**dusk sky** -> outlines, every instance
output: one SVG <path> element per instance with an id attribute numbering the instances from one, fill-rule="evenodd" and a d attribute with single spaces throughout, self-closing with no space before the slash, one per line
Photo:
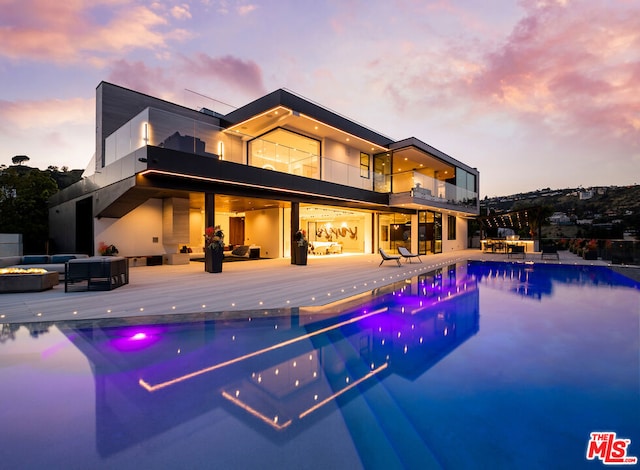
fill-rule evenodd
<path id="1" fill-rule="evenodd" d="M 194 108 L 208 107 L 224 114 L 280 87 L 288 89 L 394 139 L 417 138 L 480 171 L 480 197 L 503 195 L 545 188 L 640 184 L 640 0 L 379 0 L 197 0 L 172 2 L 136 0 L 0 0 L 0 164 L 10 165 L 13 155 L 29 155 L 28 165 L 44 169 L 51 165 L 85 169 L 95 150 L 95 88 L 103 80 Z"/>

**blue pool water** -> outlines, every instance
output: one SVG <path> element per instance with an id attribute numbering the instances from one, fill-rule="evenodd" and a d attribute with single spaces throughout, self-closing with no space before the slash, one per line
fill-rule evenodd
<path id="1" fill-rule="evenodd" d="M 640 456 L 640 285 L 603 267 L 569 267 L 515 263 L 470 263 L 454 265 L 321 309 L 216 313 L 188 316 L 2 325 L 0 344 L 0 465 L 4 468 L 190 468 L 346 468 L 602 468 L 600 460 L 586 460 L 590 432 L 611 431 L 630 441 L 627 456 Z"/>

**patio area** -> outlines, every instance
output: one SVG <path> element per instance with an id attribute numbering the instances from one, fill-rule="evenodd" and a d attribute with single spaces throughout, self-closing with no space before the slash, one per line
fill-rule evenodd
<path id="1" fill-rule="evenodd" d="M 290 259 L 268 259 L 224 264 L 222 274 L 205 273 L 203 263 L 195 262 L 185 265 L 142 266 L 130 268 L 130 283 L 112 291 L 65 292 L 63 283 L 45 292 L 4 294 L 0 295 L 0 323 L 17 323 L 173 314 L 190 314 L 206 312 L 224 312 L 232 316 L 234 311 L 282 308 L 323 306 L 355 295 L 369 292 L 379 287 L 467 259 L 523 262 L 522 258 L 510 261 L 504 253 L 484 253 L 479 250 L 470 249 L 453 253 L 423 256 L 422 263 L 385 263 L 379 267 L 380 255 L 341 255 L 310 257 L 307 266 L 290 265 Z M 561 251 L 559 260 L 541 258 L 540 253 L 527 253 L 525 262 L 609 265 L 603 261 L 587 261 L 567 251 Z M 613 267 L 637 279 L 640 268 Z"/>

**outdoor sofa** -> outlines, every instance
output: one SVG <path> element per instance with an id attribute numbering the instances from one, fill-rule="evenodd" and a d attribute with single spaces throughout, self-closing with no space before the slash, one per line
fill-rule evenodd
<path id="1" fill-rule="evenodd" d="M 66 262 L 72 259 L 88 258 L 87 254 L 57 254 L 53 255 L 30 255 L 16 256 L 0 257 L 0 268 L 21 268 L 23 269 L 38 268 L 53 272 L 54 271 L 59 273 L 59 279 L 64 279 Z"/>

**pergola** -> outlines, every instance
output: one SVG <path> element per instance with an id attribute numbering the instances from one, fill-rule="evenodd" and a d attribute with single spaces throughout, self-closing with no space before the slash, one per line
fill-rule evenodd
<path id="1" fill-rule="evenodd" d="M 483 232 L 492 231 L 502 228 L 512 228 L 516 233 L 527 228 L 532 232 L 536 231 L 539 239 L 540 235 L 539 231 L 542 225 L 540 218 L 542 213 L 540 205 L 527 208 L 498 214 L 494 214 L 483 216 L 479 216 L 477 219 Z"/>

